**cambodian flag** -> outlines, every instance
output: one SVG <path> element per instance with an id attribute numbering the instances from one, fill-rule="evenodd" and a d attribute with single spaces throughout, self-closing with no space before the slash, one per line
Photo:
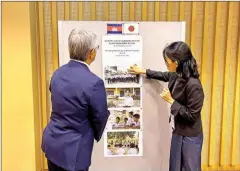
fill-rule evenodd
<path id="1" fill-rule="evenodd" d="M 122 34 L 122 24 L 107 24 L 107 34 Z"/>

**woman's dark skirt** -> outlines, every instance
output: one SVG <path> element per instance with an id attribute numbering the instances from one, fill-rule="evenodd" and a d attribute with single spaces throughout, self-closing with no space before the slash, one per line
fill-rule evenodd
<path id="1" fill-rule="evenodd" d="M 203 133 L 196 137 L 189 137 L 178 135 L 180 134 L 173 133 L 171 142 L 170 159 L 170 164 L 169 171 L 201 171 L 201 155 L 203 140 Z"/>

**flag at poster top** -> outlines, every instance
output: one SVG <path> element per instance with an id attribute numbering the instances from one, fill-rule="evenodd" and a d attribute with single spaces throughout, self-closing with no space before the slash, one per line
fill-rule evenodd
<path id="1" fill-rule="evenodd" d="M 123 34 L 132 35 L 130 34 L 137 35 L 139 34 L 139 23 L 124 23 L 123 26 Z"/>
<path id="2" fill-rule="evenodd" d="M 122 24 L 107 24 L 107 34 L 122 34 Z"/>

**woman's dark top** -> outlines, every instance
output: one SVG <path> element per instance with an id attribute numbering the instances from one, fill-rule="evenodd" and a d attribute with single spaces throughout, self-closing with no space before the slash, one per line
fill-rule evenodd
<path id="1" fill-rule="evenodd" d="M 177 133 L 184 136 L 198 136 L 202 131 L 201 111 L 202 109 L 204 98 L 204 94 L 200 79 L 191 77 L 186 80 L 182 78 L 176 73 L 155 71 L 148 69 L 146 72 L 147 78 L 150 78 L 166 82 L 168 82 L 168 87 L 173 99 L 175 100 L 171 107 L 171 114 L 174 115 L 175 129 L 173 133 Z"/>

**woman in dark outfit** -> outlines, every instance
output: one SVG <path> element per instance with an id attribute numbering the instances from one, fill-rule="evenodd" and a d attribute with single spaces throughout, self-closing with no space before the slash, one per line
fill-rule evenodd
<path id="1" fill-rule="evenodd" d="M 191 51 L 187 44 L 183 42 L 174 42 L 164 48 L 163 55 L 165 61 L 169 72 L 154 71 L 149 69 L 142 69 L 135 65 L 130 67 L 129 71 L 135 74 L 146 74 L 147 78 L 150 78 L 166 82 L 168 82 L 168 89 L 164 89 L 160 96 L 167 102 L 171 104 L 171 113 L 174 117 L 175 127 L 173 131 L 171 143 L 170 158 L 170 164 L 169 171 L 201 171 L 201 154 L 203 139 L 202 125 L 201 118 L 201 111 L 203 104 L 204 98 L 204 94 L 201 83 L 199 79 L 199 73 L 198 73 L 196 61 L 192 55 Z"/>

